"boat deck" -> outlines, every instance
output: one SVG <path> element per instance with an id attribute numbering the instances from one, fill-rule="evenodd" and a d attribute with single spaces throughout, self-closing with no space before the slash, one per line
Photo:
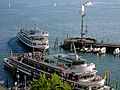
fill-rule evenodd
<path id="1" fill-rule="evenodd" d="M 56 56 L 53 55 L 47 55 L 43 57 L 46 59 L 50 59 L 48 60 L 54 61 L 52 60 L 57 61 L 63 63 L 71 63 L 71 61 L 70 60 L 64 61 L 66 60 L 61 60 L 54 57 Z"/>

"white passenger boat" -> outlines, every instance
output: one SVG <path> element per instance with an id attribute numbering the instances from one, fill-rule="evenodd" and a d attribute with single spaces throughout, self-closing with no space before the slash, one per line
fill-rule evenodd
<path id="1" fill-rule="evenodd" d="M 76 89 L 77 88 L 79 90 L 111 90 L 109 86 L 105 86 L 105 81 L 106 79 L 104 77 L 97 75 L 97 71 L 95 65 L 96 64 L 90 63 L 91 64 L 86 63 L 86 60 L 78 56 L 77 55 L 77 59 L 75 54 L 68 54 L 70 55 L 64 54 L 60 54 L 50 55 L 42 56 L 44 55 L 40 52 L 35 52 L 31 53 L 28 53 L 13 55 L 10 57 L 6 58 L 5 57 L 3 61 L 5 66 L 11 65 L 8 67 L 13 67 L 17 69 L 18 71 L 28 75 L 31 75 L 31 71 L 33 75 L 33 77 L 39 77 L 40 72 L 43 73 L 45 73 L 48 77 L 52 75 L 51 74 L 55 73 L 61 77 L 61 79 L 69 83 L 74 83 Z"/>
<path id="2" fill-rule="evenodd" d="M 41 50 L 45 50 L 49 48 L 49 40 L 48 39 L 49 33 L 42 30 L 37 27 L 31 29 L 30 30 L 26 29 L 21 29 L 17 34 L 17 36 L 19 39 L 21 41 L 26 45 L 33 48 Z"/>

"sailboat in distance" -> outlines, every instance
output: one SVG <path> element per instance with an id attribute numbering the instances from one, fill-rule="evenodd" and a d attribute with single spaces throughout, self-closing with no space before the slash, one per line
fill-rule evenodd
<path id="1" fill-rule="evenodd" d="M 8 7 L 11 7 L 10 3 L 9 2 Z"/>
<path id="2" fill-rule="evenodd" d="M 55 7 L 57 4 L 55 2 L 53 6 Z"/>

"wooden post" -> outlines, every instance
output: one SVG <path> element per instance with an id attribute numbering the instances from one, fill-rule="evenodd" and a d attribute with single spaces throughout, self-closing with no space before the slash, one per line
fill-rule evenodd
<path id="1" fill-rule="evenodd" d="M 110 71 L 107 69 L 105 73 L 106 75 L 106 86 L 110 86 Z"/>
<path id="2" fill-rule="evenodd" d="M 115 86 L 115 90 L 118 90 L 118 76 L 116 82 Z"/>

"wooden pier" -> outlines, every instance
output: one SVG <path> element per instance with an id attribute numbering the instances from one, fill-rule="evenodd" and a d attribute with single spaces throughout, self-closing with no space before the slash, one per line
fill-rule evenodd
<path id="1" fill-rule="evenodd" d="M 81 41 L 81 38 L 68 38 L 64 40 L 64 43 L 60 46 L 64 49 L 71 49 L 71 44 L 74 43 L 77 50 L 78 48 L 78 50 L 81 49 L 84 45 L 86 47 L 90 47 L 92 45 L 93 48 L 98 47 L 102 48 L 100 47 L 106 47 L 106 52 L 109 53 L 113 53 L 113 52 L 116 48 L 120 48 L 120 44 L 116 44 L 103 42 L 104 41 L 98 42 L 97 40 L 89 38 L 83 38 Z"/>
<path id="2" fill-rule="evenodd" d="M 0 85 L 0 90 L 7 90 L 7 88 L 3 87 L 5 86 Z"/>

